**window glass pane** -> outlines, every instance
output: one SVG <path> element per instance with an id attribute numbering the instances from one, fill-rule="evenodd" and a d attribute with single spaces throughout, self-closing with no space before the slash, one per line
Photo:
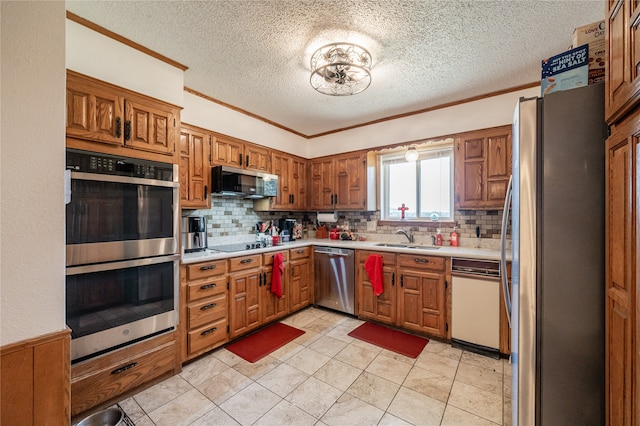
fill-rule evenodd
<path id="1" fill-rule="evenodd" d="M 416 218 L 417 205 L 416 174 L 416 168 L 415 163 L 411 163 L 403 162 L 403 163 L 388 164 L 388 185 L 387 194 L 388 198 L 387 209 L 387 217 L 391 219 L 401 219 L 401 211 L 397 209 L 403 204 L 410 209 L 405 211 L 405 218 Z"/>
<path id="2" fill-rule="evenodd" d="M 443 156 L 441 157 L 430 158 L 420 161 L 420 217 L 428 217 L 434 213 L 441 217 L 452 217 L 451 206 L 451 156 Z"/>

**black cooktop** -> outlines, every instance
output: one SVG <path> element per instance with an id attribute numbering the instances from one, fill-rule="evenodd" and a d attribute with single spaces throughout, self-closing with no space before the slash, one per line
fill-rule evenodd
<path id="1" fill-rule="evenodd" d="M 266 244 L 257 242 L 251 243 L 239 243 L 209 247 L 210 249 L 225 252 L 234 252 L 243 251 L 262 248 L 266 247 Z"/>

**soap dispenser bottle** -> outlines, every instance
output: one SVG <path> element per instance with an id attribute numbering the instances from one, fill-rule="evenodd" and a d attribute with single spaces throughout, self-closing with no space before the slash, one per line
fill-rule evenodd
<path id="1" fill-rule="evenodd" d="M 459 244 L 459 243 L 458 239 L 459 235 L 456 231 L 456 227 L 454 227 L 454 229 L 450 236 L 451 236 L 451 246 L 457 247 Z"/>
<path id="2" fill-rule="evenodd" d="M 436 240 L 436 245 L 438 246 L 442 246 L 443 239 L 441 231 L 441 229 L 437 229 Z"/>

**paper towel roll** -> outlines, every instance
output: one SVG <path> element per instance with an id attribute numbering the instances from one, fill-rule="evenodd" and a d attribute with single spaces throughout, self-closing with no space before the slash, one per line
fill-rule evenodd
<path id="1" fill-rule="evenodd" d="M 335 223 L 337 220 L 337 216 L 336 212 L 332 212 L 334 213 L 318 213 L 317 216 L 317 220 L 322 223 Z"/>

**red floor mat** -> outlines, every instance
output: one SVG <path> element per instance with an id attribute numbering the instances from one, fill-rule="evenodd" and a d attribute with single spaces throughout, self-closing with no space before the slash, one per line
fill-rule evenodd
<path id="1" fill-rule="evenodd" d="M 429 341 L 428 339 L 420 337 L 382 326 L 372 323 L 367 322 L 357 328 L 348 334 L 350 336 L 403 355 L 413 358 L 417 358 Z"/>
<path id="2" fill-rule="evenodd" d="M 241 357 L 249 362 L 253 363 L 268 355 L 306 332 L 295 328 L 282 323 L 275 323 L 240 340 L 227 346 L 226 349 Z"/>

